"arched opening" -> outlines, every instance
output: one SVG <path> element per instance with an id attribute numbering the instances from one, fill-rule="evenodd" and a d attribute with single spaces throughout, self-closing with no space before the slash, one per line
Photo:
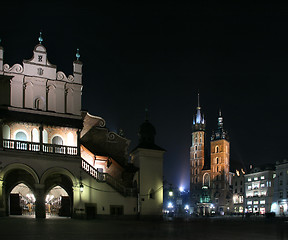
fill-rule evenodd
<path id="1" fill-rule="evenodd" d="M 10 127 L 8 125 L 4 125 L 3 128 L 3 138 L 6 139 L 10 139 Z"/>
<path id="2" fill-rule="evenodd" d="M 39 130 L 35 128 L 32 130 L 32 142 L 36 142 L 39 143 L 40 141 L 40 139 Z"/>
<path id="3" fill-rule="evenodd" d="M 23 131 L 18 131 L 15 136 L 15 140 L 23 141 L 27 141 L 27 134 Z"/>
<path id="4" fill-rule="evenodd" d="M 9 211 L 10 215 L 35 215 L 35 202 L 36 200 L 34 195 L 32 191 L 26 184 L 22 183 L 21 183 L 17 185 L 11 190 L 9 197 Z"/>
<path id="5" fill-rule="evenodd" d="M 61 145 L 63 145 L 63 139 L 59 136 L 54 136 L 52 140 L 52 144 Z"/>
<path id="6" fill-rule="evenodd" d="M 54 136 L 52 139 L 52 144 L 57 145 L 59 146 L 55 146 L 55 153 L 66 153 L 64 152 L 65 150 L 65 148 L 61 146 L 63 145 L 63 139 L 59 136 Z"/>
<path id="7" fill-rule="evenodd" d="M 46 144 L 48 143 L 48 132 L 45 130 L 43 130 L 43 143 Z"/>
<path id="8" fill-rule="evenodd" d="M 9 216 L 10 214 L 15 215 L 30 214 L 34 214 L 35 200 L 36 200 L 34 196 L 35 191 L 34 187 L 38 182 L 37 176 L 33 170 L 28 167 L 24 165 L 14 166 L 11 165 L 2 171 L 6 172 L 3 178 L 3 199 L 6 215 Z M 28 210 L 30 206 L 30 211 Z"/>
<path id="9" fill-rule="evenodd" d="M 71 178 L 66 175 L 59 173 L 53 173 L 44 179 L 46 198 L 45 196 L 46 212 L 46 216 L 53 215 L 63 216 L 67 217 L 71 217 L 72 213 L 73 205 L 73 184 Z"/>
<path id="10" fill-rule="evenodd" d="M 69 196 L 65 189 L 60 186 L 54 186 L 48 193 L 45 198 L 46 214 L 46 216 L 61 216 L 70 217 L 71 215 L 71 201 Z"/>

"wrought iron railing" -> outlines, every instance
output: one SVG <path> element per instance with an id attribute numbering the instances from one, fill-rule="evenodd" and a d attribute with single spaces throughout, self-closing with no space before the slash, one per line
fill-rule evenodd
<path id="1" fill-rule="evenodd" d="M 77 155 L 77 147 L 68 146 L 52 144 L 31 142 L 17 140 L 3 139 L 3 148 L 8 149 L 18 150 L 25 151 L 37 152 L 52 153 L 70 155 Z"/>
<path id="2" fill-rule="evenodd" d="M 108 173 L 104 173 L 100 172 L 83 159 L 82 160 L 82 169 L 86 171 L 87 173 L 98 181 L 101 182 L 105 182 L 118 192 L 124 196 L 127 197 L 127 196 L 131 196 L 132 197 L 137 196 L 137 189 L 135 188 L 129 188 L 127 187 L 122 183 L 118 180 L 114 178 L 110 175 Z"/>

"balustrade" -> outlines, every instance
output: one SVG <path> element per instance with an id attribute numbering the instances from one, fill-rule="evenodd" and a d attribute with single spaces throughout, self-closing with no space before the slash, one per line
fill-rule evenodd
<path id="1" fill-rule="evenodd" d="M 82 160 L 82 169 L 86 171 L 87 173 L 98 181 L 101 182 L 105 182 L 115 189 L 117 191 L 123 195 L 126 196 L 135 196 L 137 195 L 137 191 L 136 188 L 128 188 L 123 185 L 120 181 L 114 178 L 110 175 L 108 173 L 104 173 L 100 172 L 83 159 Z"/>
<path id="2" fill-rule="evenodd" d="M 77 152 L 77 147 L 58 145 L 54 144 L 50 144 L 42 143 L 44 144 L 34 142 L 30 142 L 17 140 L 3 139 L 3 148 L 7 149 L 11 149 L 24 151 L 39 152 L 42 150 L 42 152 L 47 153 L 52 153 L 68 155 L 77 155 L 78 151 Z M 42 144 L 42 148 L 41 147 Z"/>

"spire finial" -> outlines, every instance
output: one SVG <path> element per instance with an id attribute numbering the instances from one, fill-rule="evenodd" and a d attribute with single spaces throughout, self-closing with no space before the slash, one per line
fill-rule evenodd
<path id="1" fill-rule="evenodd" d="M 79 48 L 77 48 L 76 57 L 77 61 L 78 61 L 80 57 Z"/>
<path id="2" fill-rule="evenodd" d="M 220 118 L 222 114 L 221 113 L 221 108 L 219 108 L 219 116 Z"/>
<path id="3" fill-rule="evenodd" d="M 198 90 L 198 108 L 200 108 L 200 94 Z"/>
<path id="4" fill-rule="evenodd" d="M 42 36 L 42 32 L 40 30 L 38 41 L 39 39 L 39 44 L 42 44 L 43 40 Z"/>

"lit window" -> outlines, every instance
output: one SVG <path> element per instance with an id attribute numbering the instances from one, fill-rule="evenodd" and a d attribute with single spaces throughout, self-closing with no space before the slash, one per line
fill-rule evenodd
<path id="1" fill-rule="evenodd" d="M 276 176 L 276 173 L 273 173 L 273 180 Z"/>
<path id="2" fill-rule="evenodd" d="M 243 196 L 239 196 L 239 203 L 243 203 Z"/>
<path id="3" fill-rule="evenodd" d="M 252 205 L 252 201 L 247 201 L 248 206 L 249 205 Z"/>
<path id="4" fill-rule="evenodd" d="M 261 183 L 261 188 L 265 187 L 265 183 Z"/>
<path id="5" fill-rule="evenodd" d="M 21 141 L 27 141 L 27 136 L 25 132 L 21 131 L 17 132 L 17 134 L 15 135 L 15 139 Z"/>
<path id="6" fill-rule="evenodd" d="M 254 201 L 253 204 L 259 204 L 259 201 Z"/>
<path id="7" fill-rule="evenodd" d="M 258 177 L 254 177 L 254 181 L 257 181 L 258 179 Z"/>
<path id="8" fill-rule="evenodd" d="M 265 179 L 265 176 L 262 175 L 260 179 L 263 179 L 261 180 Z"/>
<path id="9" fill-rule="evenodd" d="M 250 178 L 248 178 L 248 182 L 249 182 L 253 179 Z"/>
<path id="10" fill-rule="evenodd" d="M 252 186 L 250 185 L 248 185 L 248 190 L 251 190 L 252 188 Z"/>
<path id="11" fill-rule="evenodd" d="M 256 196 L 260 195 L 259 194 L 259 192 L 258 191 L 254 191 L 253 195 Z"/>
<path id="12" fill-rule="evenodd" d="M 260 200 L 260 204 L 265 204 L 265 200 Z"/>

